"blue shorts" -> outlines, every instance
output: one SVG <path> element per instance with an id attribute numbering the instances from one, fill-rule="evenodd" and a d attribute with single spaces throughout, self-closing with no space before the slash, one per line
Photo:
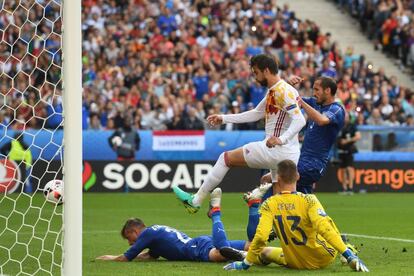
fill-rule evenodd
<path id="1" fill-rule="evenodd" d="M 213 244 L 213 238 L 210 236 L 200 236 L 190 240 L 187 244 L 186 248 L 187 248 L 187 255 L 190 261 L 194 261 L 209 262 L 209 252 L 215 247 Z M 245 244 L 245 240 L 229 240 L 229 246 L 236 249 L 240 250 L 244 250 Z"/>
<path id="2" fill-rule="evenodd" d="M 297 183 L 297 191 L 306 194 L 312 194 L 313 192 L 313 186 L 323 175 L 324 169 L 317 168 L 314 166 L 310 166 L 311 163 L 301 160 L 300 159 L 297 166 L 300 177 Z M 272 189 L 269 189 L 265 194 L 262 199 L 264 201 L 268 198 L 273 195 L 273 193 Z"/>
<path id="3" fill-rule="evenodd" d="M 214 248 L 213 241 L 211 236 L 200 236 L 190 240 L 187 244 L 186 248 L 187 248 L 187 255 L 189 259 L 187 260 L 192 261 L 197 261 L 208 262 L 209 260 L 209 252 Z"/>
<path id="4" fill-rule="evenodd" d="M 325 168 L 316 167 L 306 162 L 299 162 L 298 165 L 298 170 L 300 177 L 297 183 L 297 191 L 307 194 L 313 193 L 313 187 L 314 183 L 318 182 L 323 175 L 324 169 Z"/>

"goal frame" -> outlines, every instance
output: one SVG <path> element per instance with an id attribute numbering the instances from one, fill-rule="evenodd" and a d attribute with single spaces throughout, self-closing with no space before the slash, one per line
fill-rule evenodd
<path id="1" fill-rule="evenodd" d="M 64 235 L 63 250 L 63 262 L 62 275 L 82 275 L 82 111 L 82 66 L 81 59 L 82 55 L 81 32 L 81 0 L 62 0 L 63 16 L 63 41 L 62 45 L 63 59 L 63 73 L 64 135 L 64 188 L 64 214 L 63 231 Z"/>

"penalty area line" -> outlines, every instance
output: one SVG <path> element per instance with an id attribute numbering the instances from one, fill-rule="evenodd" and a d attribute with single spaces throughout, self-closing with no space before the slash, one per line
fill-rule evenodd
<path id="1" fill-rule="evenodd" d="M 396 241 L 401 242 L 414 243 L 414 240 L 407 239 L 403 239 L 390 237 L 377 236 L 365 235 L 360 234 L 344 233 L 344 234 L 348 236 L 355 237 L 371 239 L 383 240 Z"/>
<path id="2" fill-rule="evenodd" d="M 391 237 L 375 236 L 359 234 L 347 233 L 343 233 L 346 235 L 352 237 L 364 238 L 369 239 L 384 240 L 402 242 L 410 243 L 414 243 L 414 240 L 408 239 L 404 239 Z M 84 233 L 82 234 L 106 234 L 119 233 L 119 231 L 111 230 L 86 230 L 82 232 Z M 203 233 L 207 235 L 211 232 L 211 229 L 177 229 L 185 233 Z M 247 230 L 243 229 L 238 229 L 232 228 L 230 229 L 225 229 L 226 232 L 244 232 Z"/>

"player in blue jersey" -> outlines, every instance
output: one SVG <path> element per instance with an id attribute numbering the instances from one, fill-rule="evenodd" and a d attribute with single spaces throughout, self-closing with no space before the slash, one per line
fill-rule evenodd
<path id="1" fill-rule="evenodd" d="M 343 107 L 335 101 L 335 97 L 337 86 L 334 79 L 327 77 L 320 77 L 315 80 L 313 87 L 314 96 L 309 98 L 299 98 L 298 102 L 304 110 L 307 115 L 308 122 L 298 164 L 298 169 L 300 176 L 297 186 L 297 190 L 306 194 L 313 192 L 313 184 L 317 182 L 323 175 L 329 160 L 329 153 L 332 146 L 336 141 L 337 135 L 344 125 L 345 117 L 345 111 Z M 263 177 L 261 182 L 271 182 L 270 173 Z M 271 195 L 271 189 L 268 194 L 266 194 L 263 199 L 264 200 Z"/>
<path id="2" fill-rule="evenodd" d="M 96 258 L 99 260 L 122 261 L 143 260 L 153 260 L 162 257 L 168 260 L 176 261 L 222 262 L 227 260 L 242 259 L 244 257 L 241 251 L 246 251 L 250 243 L 243 240 L 227 240 L 226 233 L 221 218 L 220 203 L 221 205 L 221 189 L 217 188 L 211 193 L 209 217 L 212 219 L 212 236 L 200 236 L 193 239 L 184 233 L 168 226 L 158 225 L 146 226 L 143 221 L 137 218 L 132 218 L 127 220 L 121 231 L 122 237 L 128 240 L 130 247 L 123 255 L 106 255 Z M 225 251 L 230 248 L 237 249 Z M 143 250 L 148 248 L 148 252 Z"/>

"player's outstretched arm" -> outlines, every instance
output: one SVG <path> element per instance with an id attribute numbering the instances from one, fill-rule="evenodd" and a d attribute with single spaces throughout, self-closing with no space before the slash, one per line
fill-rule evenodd
<path id="1" fill-rule="evenodd" d="M 129 261 L 125 256 L 125 255 L 121 254 L 123 255 L 105 255 L 97 257 L 96 260 L 111 261 L 125 262 Z M 139 254 L 138 255 L 137 257 L 132 260 L 134 261 L 140 261 L 153 260 L 157 259 L 153 257 L 148 253 L 150 252 L 143 252 Z"/>
<path id="2" fill-rule="evenodd" d="M 266 97 L 262 99 L 262 100 L 254 109 L 240 113 L 236 114 L 233 114 L 219 115 L 221 118 L 221 123 L 244 123 L 255 122 L 263 118 L 264 118 L 265 115 Z M 206 119 L 209 121 L 209 118 Z"/>
<path id="3" fill-rule="evenodd" d="M 228 264 L 223 267 L 224 270 L 247 270 L 251 265 L 252 264 L 247 264 L 245 260 L 243 261 L 239 261 L 233 262 Z"/>
<path id="4" fill-rule="evenodd" d="M 209 125 L 213 126 L 220 125 L 224 122 L 223 121 L 222 115 L 218 114 L 215 114 L 211 115 L 207 117 L 207 121 L 209 124 Z"/>
<path id="5" fill-rule="evenodd" d="M 145 261 L 154 260 L 158 259 L 153 257 L 149 254 L 148 250 L 147 252 L 143 252 L 138 255 L 135 259 L 132 260 L 134 261 Z"/>
<path id="6" fill-rule="evenodd" d="M 113 261 L 126 262 L 129 260 L 123 255 L 102 255 L 104 256 L 100 256 L 96 258 L 96 260 Z"/>
<path id="7" fill-rule="evenodd" d="M 358 272 L 369 272 L 369 270 L 362 260 L 352 252 L 352 250 L 348 248 L 348 249 L 343 252 L 342 255 L 347 261 L 347 262 L 351 269 L 352 269 Z"/>
<path id="8" fill-rule="evenodd" d="M 291 85 L 292 86 L 294 86 L 302 82 L 304 79 L 296 75 L 294 75 L 290 76 L 287 80 L 287 83 Z"/>

